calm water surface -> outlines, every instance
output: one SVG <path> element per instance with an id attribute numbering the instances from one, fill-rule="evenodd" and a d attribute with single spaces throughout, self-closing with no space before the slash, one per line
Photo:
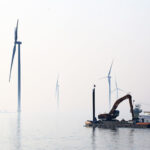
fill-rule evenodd
<path id="1" fill-rule="evenodd" d="M 83 126 L 86 119 L 89 119 L 78 115 L 64 114 L 63 113 L 59 114 L 53 114 L 55 115 L 37 113 L 35 114 L 21 114 L 20 116 L 15 113 L 0 113 L 0 150 L 150 150 L 150 129 L 130 129 L 122 128 L 115 130 L 94 128 L 87 128 Z"/>

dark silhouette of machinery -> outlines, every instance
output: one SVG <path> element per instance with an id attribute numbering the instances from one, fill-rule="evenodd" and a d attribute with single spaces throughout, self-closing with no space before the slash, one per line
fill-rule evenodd
<path id="1" fill-rule="evenodd" d="M 129 94 L 128 94 L 123 97 L 117 100 L 114 104 L 112 108 L 109 113 L 101 114 L 98 115 L 98 118 L 102 120 L 105 120 L 110 121 L 114 119 L 119 116 L 119 110 L 116 110 L 119 104 L 123 101 L 127 99 L 129 99 L 130 111 L 132 115 L 132 120 L 134 120 L 133 106 L 132 101 L 132 96 Z"/>

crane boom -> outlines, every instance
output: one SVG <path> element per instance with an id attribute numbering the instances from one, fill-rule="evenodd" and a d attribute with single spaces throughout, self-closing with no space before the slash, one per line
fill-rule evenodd
<path id="1" fill-rule="evenodd" d="M 132 115 L 132 120 L 134 120 L 133 106 L 132 101 L 132 96 L 129 94 L 126 95 L 117 100 L 114 104 L 112 108 L 108 114 L 99 114 L 98 117 L 100 119 L 111 120 L 115 118 L 119 115 L 119 111 L 116 110 L 119 104 L 123 101 L 127 99 L 129 99 L 130 111 Z"/>

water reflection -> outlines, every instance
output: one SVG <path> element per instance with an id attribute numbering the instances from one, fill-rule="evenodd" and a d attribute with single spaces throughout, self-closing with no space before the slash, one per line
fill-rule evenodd
<path id="1" fill-rule="evenodd" d="M 92 137 L 91 135 L 92 139 L 92 150 L 95 150 L 96 149 L 96 145 L 95 134 L 96 127 L 93 126 L 92 129 Z"/>
<path id="2" fill-rule="evenodd" d="M 16 150 L 21 150 L 21 113 L 18 113 L 17 116 L 17 123 L 16 136 Z"/>
<path id="3" fill-rule="evenodd" d="M 129 136 L 128 141 L 129 146 L 130 144 L 131 149 L 135 148 L 134 147 L 134 132 L 135 130 L 134 129 L 130 129 L 128 135 L 129 133 L 128 138 Z"/>
<path id="4" fill-rule="evenodd" d="M 119 149 L 120 145 L 125 146 L 129 148 L 134 149 L 134 129 L 124 128 L 120 128 L 115 131 L 114 129 L 111 133 L 111 139 L 112 139 L 114 144 L 113 145 L 113 149 Z"/>

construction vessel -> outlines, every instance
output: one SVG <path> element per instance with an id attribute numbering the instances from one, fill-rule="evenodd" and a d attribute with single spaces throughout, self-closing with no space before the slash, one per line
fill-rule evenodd
<path id="1" fill-rule="evenodd" d="M 98 120 L 96 119 L 95 114 L 95 88 L 96 86 L 94 84 L 93 95 L 93 120 L 88 120 L 85 122 L 85 126 L 87 127 L 92 126 L 102 128 L 114 128 L 119 127 L 136 128 L 150 128 L 150 114 L 149 112 L 149 116 L 143 115 L 139 115 L 142 111 L 138 105 L 135 106 L 135 108 L 133 108 L 132 100 L 132 96 L 129 94 L 126 95 L 122 97 L 117 100 L 116 101 L 113 106 L 109 113 L 99 114 L 98 116 Z M 120 121 L 116 119 L 119 115 L 119 110 L 117 110 L 117 108 L 121 102 L 125 101 L 123 100 L 129 100 L 129 103 L 131 115 L 132 116 L 131 120 L 126 121 L 124 119 Z"/>

